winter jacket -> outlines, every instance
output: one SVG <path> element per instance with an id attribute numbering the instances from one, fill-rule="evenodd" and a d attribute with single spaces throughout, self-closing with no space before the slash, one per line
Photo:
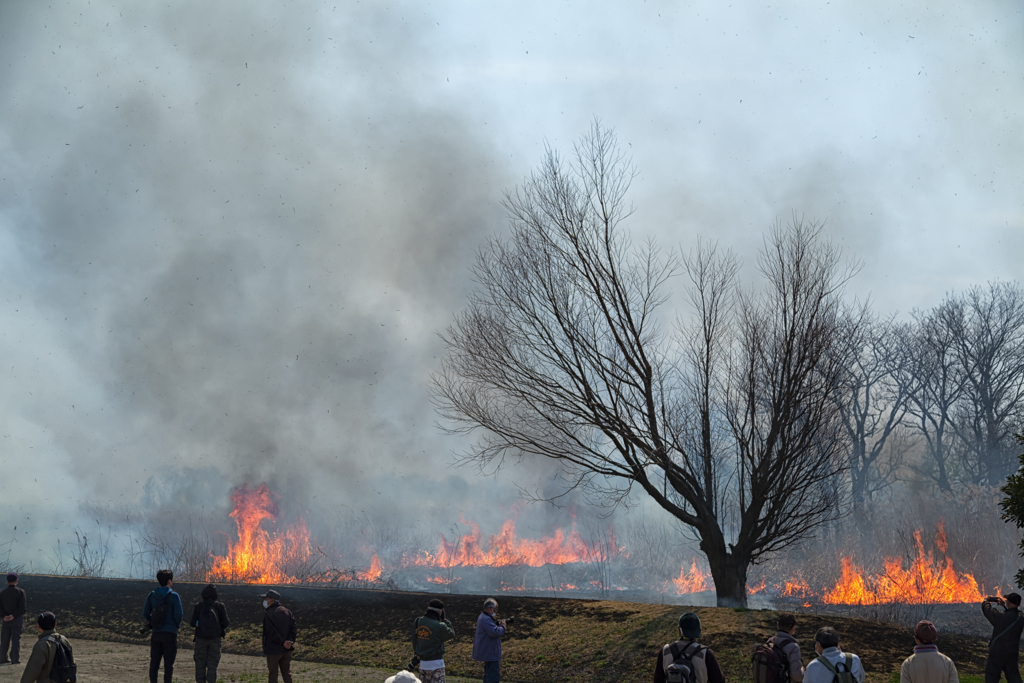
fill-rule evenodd
<path id="1" fill-rule="evenodd" d="M 501 661 L 501 638 L 506 632 L 506 628 L 497 624 L 493 617 L 486 613 L 482 613 L 478 616 L 472 651 L 472 659 L 481 662 Z"/>
<path id="2" fill-rule="evenodd" d="M 0 592 L 0 617 L 11 616 L 17 618 L 23 616 L 27 610 L 27 599 L 25 591 L 15 585 L 9 585 Z"/>
<path id="3" fill-rule="evenodd" d="M 183 609 L 179 595 L 168 586 L 160 586 L 148 595 L 142 613 L 144 620 L 148 623 L 154 607 L 166 600 L 168 605 L 167 615 L 162 625 L 153 628 L 153 632 L 165 632 L 177 634 L 183 619 Z"/>
<path id="4" fill-rule="evenodd" d="M 57 651 L 57 645 L 53 638 L 61 639 L 65 638 L 51 629 L 42 632 L 34 646 L 21 678 L 21 683 L 36 683 L 50 680 L 49 676 Z"/>
<path id="5" fill-rule="evenodd" d="M 1006 656 L 1013 655 L 1019 652 L 1019 644 L 1024 625 L 1024 617 L 1017 607 L 1011 607 L 1002 612 L 995 609 L 994 603 L 986 601 L 981 603 L 983 614 L 993 626 L 993 634 L 989 644 L 989 651 L 990 655 Z"/>
<path id="6" fill-rule="evenodd" d="M 900 675 L 900 683 L 959 683 L 958 675 L 954 664 L 949 657 L 939 652 L 935 644 L 916 645 L 913 654 L 902 663 Z"/>
<path id="7" fill-rule="evenodd" d="M 821 662 L 816 658 L 805 668 L 804 683 L 832 683 L 834 677 L 832 672 Z M 845 665 L 846 654 L 837 647 L 825 648 L 821 656 L 828 660 L 833 666 L 837 666 L 841 663 Z M 865 672 L 859 657 L 851 653 L 852 660 L 850 669 L 857 683 L 864 683 L 865 677 Z"/>
<path id="8" fill-rule="evenodd" d="M 230 624 L 224 603 L 211 598 L 205 598 L 203 601 L 195 605 L 191 617 L 189 624 L 193 627 L 197 629 L 197 638 L 198 634 L 199 618 L 207 608 L 212 609 L 216 614 L 220 627 L 220 632 L 218 637 L 223 637 Z"/>
<path id="9" fill-rule="evenodd" d="M 442 659 L 445 652 L 445 642 L 455 637 L 455 632 L 449 620 L 439 621 L 435 618 L 423 616 L 415 620 L 412 635 L 413 648 L 416 656 L 425 661 L 430 661 Z"/>
<path id="10" fill-rule="evenodd" d="M 694 665 L 694 670 L 698 683 L 725 683 L 724 675 L 713 651 L 709 648 L 702 646 L 690 657 Z M 667 679 L 664 662 L 665 648 L 670 648 L 671 644 L 667 644 L 659 650 L 654 676 L 654 683 L 664 683 Z M 678 650 L 682 652 L 697 641 L 687 639 L 683 639 L 676 642 Z M 701 660 L 704 666 L 699 665 Z"/>
<path id="11" fill-rule="evenodd" d="M 291 641 L 293 650 L 297 634 L 297 625 L 293 615 L 289 610 L 279 603 L 275 603 L 266 608 L 264 616 L 262 644 L 264 655 L 283 654 L 288 651 L 284 646 L 285 641 Z"/>
<path id="12" fill-rule="evenodd" d="M 770 639 L 772 643 L 779 647 L 787 658 L 789 679 L 794 683 L 802 683 L 804 676 L 804 668 L 802 664 L 800 648 L 798 643 L 793 636 L 784 631 L 778 631 L 774 637 Z"/>

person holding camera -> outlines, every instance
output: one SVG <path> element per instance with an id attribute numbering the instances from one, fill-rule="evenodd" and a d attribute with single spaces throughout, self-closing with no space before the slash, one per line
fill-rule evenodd
<path id="1" fill-rule="evenodd" d="M 511 619 L 497 619 L 497 613 L 498 603 L 494 598 L 487 598 L 484 603 L 482 613 L 478 616 L 472 652 L 472 659 L 483 663 L 483 683 L 498 683 L 500 679 L 501 639 L 507 632 L 507 626 Z"/>
<path id="2" fill-rule="evenodd" d="M 143 619 L 148 623 L 143 632 L 151 629 L 151 655 L 149 673 L 150 683 L 156 683 L 161 659 L 164 663 L 164 683 L 172 683 L 173 667 L 177 651 L 177 636 L 183 617 L 183 609 L 179 594 L 173 591 L 173 572 L 167 568 L 157 571 L 156 578 L 160 586 L 148 595 L 143 610 Z"/>
<path id="3" fill-rule="evenodd" d="M 997 683 L 1004 674 L 1008 683 L 1021 683 L 1022 680 L 1018 669 L 1019 644 L 1024 625 L 1024 617 L 1019 610 L 1021 603 L 1021 596 L 1016 593 L 1009 593 L 1004 598 L 992 596 L 986 597 L 982 604 L 983 614 L 993 626 L 993 636 L 989 642 L 989 653 L 985 669 L 985 683 Z M 995 607 L 996 603 L 1005 609 L 1000 612 Z"/>
<path id="4" fill-rule="evenodd" d="M 415 620 L 412 636 L 412 640 L 415 656 L 414 661 L 418 658 L 418 664 L 423 683 L 445 683 L 445 666 L 443 658 L 445 650 L 445 642 L 455 637 L 455 632 L 450 621 L 445 618 L 444 603 L 437 599 L 431 599 L 425 614 Z"/>

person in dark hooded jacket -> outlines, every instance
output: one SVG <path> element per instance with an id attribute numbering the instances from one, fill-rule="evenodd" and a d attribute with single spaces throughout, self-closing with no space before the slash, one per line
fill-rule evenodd
<path id="1" fill-rule="evenodd" d="M 211 583 L 201 591 L 203 601 L 195 605 L 189 624 L 195 628 L 194 658 L 196 666 L 196 683 L 217 683 L 217 670 L 221 655 L 221 641 L 229 625 L 229 621 L 224 603 L 217 600 L 218 596 L 216 586 Z"/>

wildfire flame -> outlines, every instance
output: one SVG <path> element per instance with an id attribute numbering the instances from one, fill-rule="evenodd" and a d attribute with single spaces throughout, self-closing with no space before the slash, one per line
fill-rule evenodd
<path id="1" fill-rule="evenodd" d="M 491 566 L 495 567 L 516 566 L 540 567 L 546 564 L 558 565 L 606 559 L 622 550 L 616 546 L 616 538 L 609 532 L 608 543 L 587 543 L 574 527 L 567 533 L 559 528 L 553 535 L 536 540 L 518 538 L 515 531 L 515 520 L 505 520 L 500 533 L 488 536 L 487 541 L 483 542 L 479 525 L 459 517 L 461 522 L 470 527 L 471 531 L 450 541 L 443 536 L 434 553 L 424 552 L 411 559 L 411 565 L 432 567 Z"/>
<path id="2" fill-rule="evenodd" d="M 685 566 L 681 567 L 678 578 L 672 579 L 671 582 L 675 587 L 676 593 L 681 595 L 691 593 L 701 592 L 710 590 L 714 585 L 710 575 L 704 573 L 698 565 L 694 559 L 688 572 Z"/>
<path id="3" fill-rule="evenodd" d="M 370 565 L 364 569 L 309 571 L 325 553 L 312 545 L 306 524 L 301 518 L 285 530 L 277 530 L 278 500 L 265 483 L 253 488 L 244 484 L 231 493 L 232 510 L 230 514 L 237 527 L 237 541 L 228 540 L 225 556 L 214 556 L 208 578 L 212 581 L 268 584 L 342 580 L 381 583 L 386 569 L 376 551 L 371 549 Z M 830 604 L 868 605 L 894 603 L 946 604 L 980 602 L 983 595 L 972 573 L 959 573 L 949 555 L 944 527 L 940 522 L 935 538 L 937 554 L 925 550 L 920 530 L 913 534 L 915 554 L 906 568 L 901 557 L 885 558 L 882 572 L 868 573 L 850 557 L 841 557 L 839 580 L 831 587 L 814 590 L 802 576 L 770 586 L 765 579 L 747 588 L 748 595 L 765 594 L 798 600 L 805 604 L 815 601 Z M 424 578 L 428 583 L 450 587 L 462 579 L 451 574 L 454 567 L 533 567 L 607 561 L 615 557 L 629 557 L 610 530 L 601 539 L 588 543 L 574 527 L 535 540 L 517 537 L 514 518 L 504 522 L 499 533 L 484 537 L 478 525 L 459 517 L 471 530 L 449 541 L 443 534 L 435 551 L 404 555 L 392 569 L 407 567 L 425 567 L 446 572 Z M 715 584 L 710 574 L 695 559 L 680 568 L 678 577 L 665 582 L 662 589 L 684 594 L 712 591 Z M 601 581 L 585 583 L 561 583 L 551 590 L 610 590 Z M 525 591 L 526 586 L 501 583 L 500 591 Z"/>
<path id="4" fill-rule="evenodd" d="M 863 570 L 848 557 L 842 559 L 842 577 L 834 588 L 824 593 L 821 600 L 828 604 L 870 605 L 897 602 L 932 604 L 942 604 L 980 602 L 983 596 L 973 575 L 957 572 L 952 560 L 946 553 L 948 546 L 943 525 L 939 524 L 936 535 L 936 544 L 943 557 L 939 559 L 925 552 L 920 531 L 914 533 L 916 555 L 908 569 L 904 569 L 902 558 L 887 558 L 884 562 L 884 573 L 865 577 Z"/>
<path id="5" fill-rule="evenodd" d="M 884 560 L 882 573 L 868 574 L 849 557 L 841 558 L 841 576 L 834 586 L 815 592 L 801 576 L 771 588 L 776 596 L 806 600 L 810 599 L 829 604 L 868 605 L 893 603 L 946 604 L 980 602 L 984 597 L 973 575 L 957 571 L 951 558 L 947 555 L 948 543 L 943 525 L 939 523 L 934 541 L 941 557 L 925 551 L 920 530 L 914 533 L 915 555 L 907 569 L 901 558 L 890 557 Z M 678 595 L 714 589 L 714 580 L 693 561 L 688 572 L 684 564 L 677 579 L 672 580 Z M 747 588 L 748 595 L 770 591 L 764 579 L 758 584 Z"/>
<path id="6" fill-rule="evenodd" d="M 233 544 L 229 538 L 227 556 L 215 557 L 208 577 L 210 581 L 260 583 L 289 583 L 295 580 L 287 573 L 286 569 L 307 561 L 312 553 L 309 533 L 303 519 L 274 538 L 262 527 L 265 521 L 276 522 L 278 511 L 277 498 L 265 483 L 252 490 L 246 482 L 231 494 L 233 509 L 229 516 L 235 520 L 239 540 Z"/>

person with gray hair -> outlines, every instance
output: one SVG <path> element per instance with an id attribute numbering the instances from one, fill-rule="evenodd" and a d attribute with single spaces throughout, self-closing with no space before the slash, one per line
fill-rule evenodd
<path id="1" fill-rule="evenodd" d="M 497 618 L 497 601 L 491 597 L 484 601 L 483 612 L 478 616 L 472 652 L 473 660 L 482 662 L 484 666 L 483 683 L 498 683 L 500 679 L 501 639 L 507 632 L 507 620 Z"/>
<path id="2" fill-rule="evenodd" d="M 816 632 L 815 639 L 815 647 L 818 657 L 809 663 L 805 670 L 803 683 L 832 683 L 837 680 L 841 683 L 864 683 L 865 677 L 865 671 L 858 656 L 854 654 L 844 653 L 839 649 L 839 634 L 833 627 L 823 627 Z"/>

